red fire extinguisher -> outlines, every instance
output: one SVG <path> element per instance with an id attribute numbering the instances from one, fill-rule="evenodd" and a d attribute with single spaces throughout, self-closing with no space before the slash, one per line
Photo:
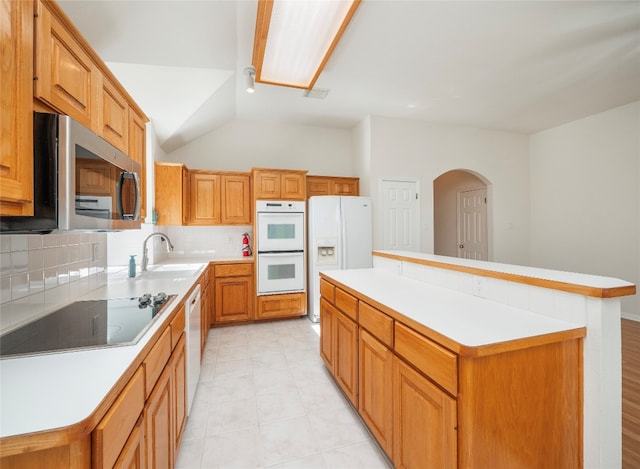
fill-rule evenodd
<path id="1" fill-rule="evenodd" d="M 249 234 L 247 233 L 243 233 L 242 238 L 242 245 L 243 245 L 242 249 L 242 253 L 243 257 L 247 257 L 251 255 L 251 249 L 249 243 Z"/>

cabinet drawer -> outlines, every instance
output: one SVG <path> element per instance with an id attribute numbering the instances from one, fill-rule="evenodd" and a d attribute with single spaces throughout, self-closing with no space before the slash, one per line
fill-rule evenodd
<path id="1" fill-rule="evenodd" d="M 396 322 L 394 330 L 395 340 L 395 352 L 401 356 L 427 376 L 453 395 L 457 395 L 457 356 L 429 339 L 419 334 L 405 326 Z"/>
<path id="2" fill-rule="evenodd" d="M 171 329 L 171 348 L 174 349 L 180 338 L 185 329 L 186 322 L 185 321 L 185 307 L 183 303 L 180 308 L 178 313 L 170 323 Z"/>
<path id="3" fill-rule="evenodd" d="M 342 312 L 353 320 L 357 322 L 358 306 L 358 299 L 342 290 L 340 288 L 336 288 L 335 293 L 335 304 Z"/>
<path id="4" fill-rule="evenodd" d="M 149 396 L 157 381 L 171 354 L 171 328 L 167 327 L 157 342 L 146 357 L 143 363 L 145 370 L 145 397 Z"/>
<path id="5" fill-rule="evenodd" d="M 327 281 L 321 278 L 320 281 L 320 293 L 322 297 L 332 304 L 335 304 L 335 286 Z"/>
<path id="6" fill-rule="evenodd" d="M 267 295 L 258 297 L 258 306 L 256 316 L 259 319 L 275 318 L 280 317 L 299 316 L 305 314 L 306 298 L 306 293 L 293 293 L 289 294 Z"/>
<path id="7" fill-rule="evenodd" d="M 227 264 L 215 265 L 214 269 L 215 277 L 244 276 L 251 275 L 253 272 L 253 264 L 249 263 L 240 263 L 236 264 Z"/>
<path id="8" fill-rule="evenodd" d="M 145 402 L 143 370 L 141 366 L 127 384 L 107 413 L 93 432 L 93 460 L 92 467 L 99 468 L 112 468 L 122 450 L 144 407 Z"/>
<path id="9" fill-rule="evenodd" d="M 366 329 L 389 348 L 393 348 L 393 319 L 380 311 L 361 301 L 359 305 L 359 324 Z"/>

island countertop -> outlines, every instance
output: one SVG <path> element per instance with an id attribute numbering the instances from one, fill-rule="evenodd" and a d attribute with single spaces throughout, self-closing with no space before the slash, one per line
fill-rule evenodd
<path id="1" fill-rule="evenodd" d="M 580 325 L 552 318 L 471 295 L 432 285 L 388 272 L 381 269 L 366 269 L 324 271 L 321 276 L 370 303 L 396 319 L 403 322 L 462 356 L 480 356 L 550 342 L 586 336 L 586 329 Z"/>

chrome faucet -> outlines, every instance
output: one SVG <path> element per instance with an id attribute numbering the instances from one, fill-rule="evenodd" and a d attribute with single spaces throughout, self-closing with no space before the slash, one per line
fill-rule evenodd
<path id="1" fill-rule="evenodd" d="M 144 241 L 143 244 L 143 255 L 141 263 L 141 272 L 147 271 L 148 260 L 148 256 L 147 241 L 151 238 L 155 236 L 159 236 L 167 242 L 167 251 L 169 252 L 174 250 L 174 247 L 167 235 L 159 232 L 150 234 Z"/>

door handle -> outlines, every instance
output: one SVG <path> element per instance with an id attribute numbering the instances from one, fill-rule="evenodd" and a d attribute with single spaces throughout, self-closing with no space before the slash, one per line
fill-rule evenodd
<path id="1" fill-rule="evenodd" d="M 464 248 L 464 244 L 460 244 L 459 247 L 459 248 L 463 249 L 461 248 Z"/>

